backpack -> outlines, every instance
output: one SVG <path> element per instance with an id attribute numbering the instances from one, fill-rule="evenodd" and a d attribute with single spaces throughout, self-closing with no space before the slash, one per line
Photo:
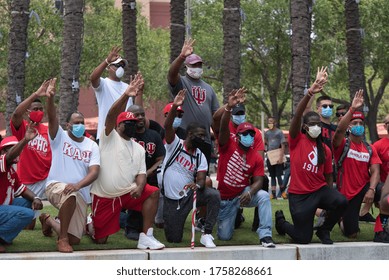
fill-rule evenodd
<path id="1" fill-rule="evenodd" d="M 163 196 L 164 194 L 164 184 L 163 182 L 165 173 L 167 168 L 172 165 L 179 154 L 181 153 L 183 145 L 180 140 L 175 147 L 172 153 L 169 158 L 166 162 L 164 160 L 157 168 L 157 176 L 158 186 Z M 196 152 L 196 166 L 194 174 L 194 178 L 196 178 L 197 170 L 199 166 L 199 158 L 200 154 Z"/>
<path id="2" fill-rule="evenodd" d="M 339 179 L 339 184 L 338 189 L 340 189 L 342 185 L 342 177 L 344 170 L 342 165 L 347 155 L 350 148 L 350 139 L 348 138 L 346 138 L 346 140 L 344 148 L 340 157 L 336 165 L 336 172 L 338 172 L 340 174 Z M 370 145 L 364 140 L 362 141 L 368 151 L 369 155 L 369 162 L 372 156 L 372 149 Z"/>

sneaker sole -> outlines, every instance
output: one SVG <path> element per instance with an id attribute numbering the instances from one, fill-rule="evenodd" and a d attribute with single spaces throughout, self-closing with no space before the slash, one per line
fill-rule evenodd
<path id="1" fill-rule="evenodd" d="M 160 250 L 164 248 L 165 246 L 163 245 L 159 247 L 151 248 L 149 247 L 151 246 L 138 245 L 137 248 L 140 249 L 147 250 L 145 249 L 156 250 Z"/>

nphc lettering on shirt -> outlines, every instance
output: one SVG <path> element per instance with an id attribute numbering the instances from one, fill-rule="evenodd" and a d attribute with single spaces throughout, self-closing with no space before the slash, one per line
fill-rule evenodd
<path id="1" fill-rule="evenodd" d="M 194 172 L 196 165 L 196 163 L 192 163 L 187 159 L 183 156 L 182 155 L 178 155 L 176 159 L 177 162 L 181 164 L 184 168 L 192 172 Z"/>
<path id="2" fill-rule="evenodd" d="M 206 99 L 206 90 L 201 88 L 202 87 L 197 86 L 193 86 L 192 89 L 192 95 L 197 104 L 200 105 L 204 103 Z"/>
<path id="3" fill-rule="evenodd" d="M 359 152 L 352 149 L 351 148 L 348 152 L 347 156 L 348 158 L 352 158 L 358 161 L 365 162 L 369 162 L 370 156 L 369 158 L 369 153 Z"/>
<path id="4" fill-rule="evenodd" d="M 233 187 L 237 187 L 239 188 L 246 187 L 246 185 L 241 183 L 246 179 L 244 178 L 250 176 L 243 171 L 247 171 L 250 167 L 250 165 L 246 164 L 243 159 L 238 152 L 239 151 L 235 151 L 232 155 L 229 161 L 228 161 L 226 173 L 223 180 L 226 185 Z"/>
<path id="5" fill-rule="evenodd" d="M 38 134 L 36 137 L 28 142 L 28 149 L 33 150 L 45 156 L 47 154 L 48 150 L 48 141 L 42 135 Z"/>
<path id="6" fill-rule="evenodd" d="M 91 155 L 92 151 L 86 151 L 80 152 L 82 151 L 78 148 L 74 147 L 71 143 L 65 142 L 64 143 L 63 150 L 63 154 L 77 160 L 84 161 L 85 163 L 89 163 L 91 158 Z"/>

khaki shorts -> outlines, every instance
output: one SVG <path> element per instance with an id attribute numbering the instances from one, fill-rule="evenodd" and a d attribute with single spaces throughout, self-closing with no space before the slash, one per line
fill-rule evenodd
<path id="1" fill-rule="evenodd" d="M 57 183 L 53 183 L 46 187 L 45 193 L 47 198 L 52 205 L 58 209 L 60 209 L 63 204 L 69 197 L 74 196 L 76 197 L 76 208 L 71 219 L 69 226 L 68 233 L 71 234 L 80 239 L 83 235 L 85 231 L 86 222 L 87 216 L 87 209 L 88 205 L 83 199 L 79 192 L 73 192 L 67 195 L 62 194 L 64 189 L 67 184 L 59 182 L 55 182 Z"/>

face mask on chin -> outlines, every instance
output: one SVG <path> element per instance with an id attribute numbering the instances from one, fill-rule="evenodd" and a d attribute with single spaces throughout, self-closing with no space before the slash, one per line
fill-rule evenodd
<path id="1" fill-rule="evenodd" d="M 203 73 L 203 69 L 201 68 L 195 68 L 187 67 L 187 73 L 191 78 L 196 79 L 200 79 Z"/>

